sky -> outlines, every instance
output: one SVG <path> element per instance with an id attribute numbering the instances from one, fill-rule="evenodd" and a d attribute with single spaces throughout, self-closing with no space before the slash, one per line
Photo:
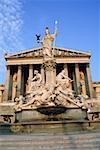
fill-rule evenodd
<path id="1" fill-rule="evenodd" d="M 5 82 L 6 70 L 6 62 L 4 58 L 4 53 L 13 54 L 16 52 L 34 48 L 36 47 L 40 47 L 40 45 L 36 43 L 36 38 L 35 34 L 41 34 L 41 39 L 44 35 L 46 25 L 47 26 L 49 27 L 50 33 L 54 32 L 55 23 L 56 19 L 58 22 L 57 26 L 58 30 L 58 34 L 55 40 L 55 45 L 58 47 L 69 48 L 77 50 L 80 50 L 84 52 L 91 51 L 91 55 L 90 63 L 92 79 L 94 81 L 100 81 L 100 25 L 100 0 L 0 0 L 0 84 L 6 83 Z"/>

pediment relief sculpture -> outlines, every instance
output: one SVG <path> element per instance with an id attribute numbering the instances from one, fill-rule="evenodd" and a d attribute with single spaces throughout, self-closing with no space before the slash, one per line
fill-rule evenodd
<path id="1" fill-rule="evenodd" d="M 84 54 L 80 53 L 66 50 L 62 50 L 61 48 L 61 50 L 56 48 L 52 48 L 52 52 L 54 57 L 62 57 L 60 56 L 67 57 L 72 57 L 76 56 L 74 57 L 83 56 L 89 56 L 87 55 L 83 53 Z M 30 52 L 27 51 L 27 53 L 23 53 L 9 56 L 5 56 L 5 58 L 22 58 L 35 57 L 33 58 L 38 57 L 43 57 L 44 54 L 42 53 L 44 53 L 42 48 L 38 50 L 34 50 Z"/>

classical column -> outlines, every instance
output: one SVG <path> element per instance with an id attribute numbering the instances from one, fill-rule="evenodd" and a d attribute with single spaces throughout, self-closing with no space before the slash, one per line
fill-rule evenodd
<path id="1" fill-rule="evenodd" d="M 2 90 L 0 90 L 0 103 L 2 103 Z"/>
<path id="2" fill-rule="evenodd" d="M 24 95 L 25 88 L 23 87 L 25 87 L 24 80 L 24 71 L 25 73 L 24 68 L 24 64 L 22 67 L 22 80 L 21 78 L 22 82 L 22 95 Z"/>
<path id="3" fill-rule="evenodd" d="M 80 94 L 80 77 L 79 68 L 79 64 L 76 63 L 75 66 L 75 70 L 76 82 L 76 90 L 77 94 Z"/>
<path id="4" fill-rule="evenodd" d="M 64 67 L 64 69 L 66 73 L 66 76 L 68 76 L 68 66 L 65 62 Z"/>
<path id="5" fill-rule="evenodd" d="M 56 67 L 54 67 L 54 72 L 53 70 L 54 74 L 53 72 L 54 76 L 54 84 L 56 81 Z"/>
<path id="6" fill-rule="evenodd" d="M 41 65 L 41 70 L 42 82 L 44 85 L 45 81 L 45 73 L 43 65 Z"/>
<path id="7" fill-rule="evenodd" d="M 22 66 L 20 65 L 18 66 L 17 79 L 17 96 L 18 98 L 20 94 L 21 96 L 21 90 L 22 86 L 21 88 L 22 78 Z"/>
<path id="8" fill-rule="evenodd" d="M 29 89 L 31 85 L 31 80 L 33 77 L 33 64 L 30 64 L 29 67 Z"/>
<path id="9" fill-rule="evenodd" d="M 64 69 L 67 77 L 68 77 L 68 64 L 66 62 L 64 65 Z M 72 91 L 72 82 L 70 82 L 70 85 L 69 87 Z"/>
<path id="10" fill-rule="evenodd" d="M 89 90 L 89 96 L 92 97 L 93 97 L 93 88 L 92 81 L 91 77 L 90 68 L 89 64 L 86 64 L 86 71 L 88 84 Z"/>
<path id="11" fill-rule="evenodd" d="M 72 70 L 72 78 L 73 80 L 71 90 L 73 86 L 73 90 L 76 91 L 77 94 L 77 90 L 76 79 L 75 72 L 76 71 Z"/>
<path id="12" fill-rule="evenodd" d="M 31 63 L 29 66 L 29 79 L 32 79 L 33 77 L 33 65 Z"/>
<path id="13" fill-rule="evenodd" d="M 6 77 L 5 87 L 4 96 L 4 101 L 8 101 L 9 95 L 9 89 L 10 77 L 10 66 L 7 66 Z"/>

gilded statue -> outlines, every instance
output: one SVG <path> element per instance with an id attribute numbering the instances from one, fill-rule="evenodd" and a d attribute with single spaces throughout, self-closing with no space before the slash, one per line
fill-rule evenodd
<path id="1" fill-rule="evenodd" d="M 85 80 L 84 74 L 81 70 L 80 73 L 80 84 L 81 94 L 84 96 L 86 96 L 86 93 Z"/>
<path id="2" fill-rule="evenodd" d="M 29 81 L 28 79 L 25 85 L 25 92 L 26 94 L 29 93 Z"/>
<path id="3" fill-rule="evenodd" d="M 16 96 L 17 88 L 17 73 L 15 72 L 13 76 L 12 83 L 12 96 L 13 102 Z"/>

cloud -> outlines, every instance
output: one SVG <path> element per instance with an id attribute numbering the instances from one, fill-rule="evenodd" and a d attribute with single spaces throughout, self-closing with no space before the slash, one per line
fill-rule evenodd
<path id="1" fill-rule="evenodd" d="M 2 73 L 3 67 L 5 71 L 4 55 L 6 52 L 9 53 L 15 53 L 13 52 L 18 51 L 18 49 L 22 49 L 23 47 L 21 36 L 21 32 L 23 23 L 23 19 L 22 16 L 23 12 L 22 10 L 23 4 L 21 0 L 0 0 L 0 77 L 1 75 L 2 77 Z M 0 78 L 1 80 L 1 77 Z"/>

